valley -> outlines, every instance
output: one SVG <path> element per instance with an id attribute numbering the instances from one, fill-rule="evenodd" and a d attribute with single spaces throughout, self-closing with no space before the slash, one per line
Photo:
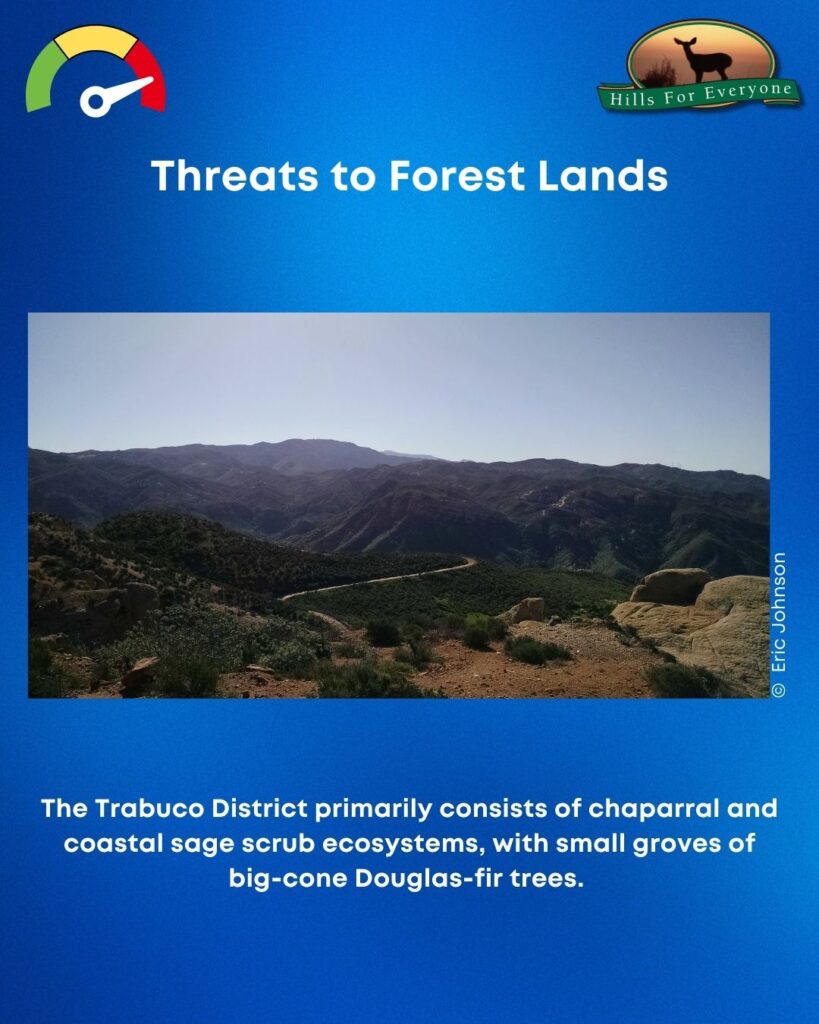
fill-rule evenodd
<path id="1" fill-rule="evenodd" d="M 385 453 L 343 442 L 292 440 L 277 444 L 205 446 L 64 454 L 31 451 L 29 547 L 30 694 L 41 697 L 121 698 L 550 697 L 760 696 L 763 688 L 753 659 L 729 644 L 726 678 L 718 656 L 688 658 L 685 636 L 665 642 L 672 613 L 633 603 L 641 576 L 693 573 L 692 602 L 708 579 L 726 583 L 691 621 L 691 629 L 715 629 L 737 600 L 745 611 L 732 617 L 756 649 L 761 574 L 767 565 L 768 482 L 760 477 L 629 464 L 605 467 L 542 458 L 518 463 L 455 463 L 430 457 Z"/>

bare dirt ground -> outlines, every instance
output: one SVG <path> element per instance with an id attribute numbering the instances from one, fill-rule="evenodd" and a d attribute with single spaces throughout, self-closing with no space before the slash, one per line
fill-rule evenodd
<path id="1" fill-rule="evenodd" d="M 458 640 L 444 640 L 434 644 L 435 653 L 441 660 L 413 677 L 423 686 L 441 690 L 450 698 L 645 698 L 653 696 L 644 678 L 644 669 L 662 659 L 644 647 L 624 644 L 613 631 L 599 624 L 559 624 L 551 627 L 541 623 L 527 622 L 511 627 L 510 635 L 529 636 L 563 645 L 572 652 L 572 660 L 537 666 L 526 665 L 509 658 L 502 652 L 502 642 L 487 652 L 469 650 Z M 315 685 L 312 681 L 276 679 L 271 673 L 245 672 L 224 676 L 221 688 L 225 695 L 249 698 L 287 698 L 315 696 Z M 391 659 L 393 649 L 380 649 L 380 658 Z M 348 634 L 360 641 L 363 631 L 348 630 Z"/>
<path id="2" fill-rule="evenodd" d="M 550 627 L 542 623 L 526 622 L 511 627 L 510 634 L 554 642 L 568 648 L 572 654 L 571 661 L 554 661 L 542 666 L 526 665 L 508 658 L 502 651 L 502 643 L 493 645 L 496 649 L 490 652 L 472 651 L 455 640 L 442 642 L 434 648 L 443 660 L 417 677 L 422 685 L 441 689 L 449 697 L 478 698 L 496 697 L 515 698 L 632 698 L 653 696 L 643 676 L 644 669 L 662 659 L 644 647 L 625 645 L 612 630 L 597 624 L 558 624 Z"/>
<path id="3" fill-rule="evenodd" d="M 624 643 L 616 632 L 600 624 L 561 623 L 549 627 L 543 623 L 525 622 L 509 628 L 511 636 L 530 636 L 567 647 L 572 653 L 571 661 L 554 661 L 542 666 L 528 665 L 512 660 L 503 653 L 503 642 L 495 643 L 491 651 L 475 651 L 465 647 L 460 640 L 440 640 L 432 646 L 439 661 L 412 677 L 422 686 L 437 690 L 452 698 L 644 698 L 653 696 L 644 678 L 645 668 L 661 660 L 659 656 L 641 645 Z M 242 671 L 223 675 L 219 689 L 220 696 L 243 699 L 306 698 L 316 696 L 316 683 L 310 680 L 279 678 L 263 668 L 250 667 Z M 104 684 L 95 691 L 75 694 L 79 697 L 119 698 L 119 684 Z M 363 642 L 363 631 L 344 628 L 343 639 Z M 392 659 L 393 649 L 379 649 L 376 654 L 383 659 Z"/>
<path id="4" fill-rule="evenodd" d="M 277 678 L 272 672 L 246 670 L 223 676 L 220 682 L 219 691 L 221 696 L 250 699 L 259 698 L 302 698 L 316 696 L 316 683 L 311 680 L 285 679 Z"/>

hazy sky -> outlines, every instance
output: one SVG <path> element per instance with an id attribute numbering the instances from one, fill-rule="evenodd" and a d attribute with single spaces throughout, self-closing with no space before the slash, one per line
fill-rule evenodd
<path id="1" fill-rule="evenodd" d="M 346 440 L 380 449 L 484 461 L 558 457 L 601 464 L 658 462 L 690 469 L 731 469 L 768 475 L 769 441 L 768 315 L 761 314 L 365 314 L 31 314 L 29 322 L 29 437 L 31 446 L 57 451 L 174 445 L 195 442 L 222 444 L 318 437 Z"/>

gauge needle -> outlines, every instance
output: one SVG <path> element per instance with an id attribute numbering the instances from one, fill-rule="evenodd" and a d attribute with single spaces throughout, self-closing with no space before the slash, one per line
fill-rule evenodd
<path id="1" fill-rule="evenodd" d="M 153 75 L 111 87 L 91 86 L 85 89 L 80 98 L 80 106 L 83 112 L 89 117 L 98 118 L 106 115 L 113 104 L 140 90 L 154 81 Z M 92 106 L 91 99 L 101 100 L 100 104 Z"/>

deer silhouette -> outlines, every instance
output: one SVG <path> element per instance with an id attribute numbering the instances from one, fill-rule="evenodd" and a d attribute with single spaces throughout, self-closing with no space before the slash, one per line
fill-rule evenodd
<path id="1" fill-rule="evenodd" d="M 694 53 L 691 48 L 697 41 L 697 37 L 693 37 L 690 41 L 684 41 L 674 38 L 674 42 L 683 47 L 689 64 L 696 76 L 696 82 L 700 83 L 705 72 L 718 72 L 722 80 L 728 79 L 724 70 L 732 65 L 732 57 L 725 53 Z"/>

